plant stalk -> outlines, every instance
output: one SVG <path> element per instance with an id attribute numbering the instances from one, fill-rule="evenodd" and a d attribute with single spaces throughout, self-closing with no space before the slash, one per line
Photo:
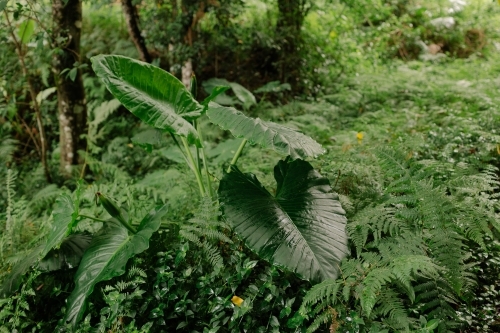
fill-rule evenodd
<path id="1" fill-rule="evenodd" d="M 203 183 L 199 169 L 198 169 L 191 152 L 186 138 L 182 137 L 181 136 L 181 141 L 182 141 L 188 158 L 196 177 L 198 183 L 201 196 L 204 197 L 205 195 L 205 191 Z"/>
<path id="2" fill-rule="evenodd" d="M 212 200 L 214 199 L 214 195 L 212 185 L 212 183 L 208 169 L 208 166 L 206 160 L 206 155 L 205 155 L 203 144 L 200 150 L 201 154 L 201 157 L 205 173 L 209 194 Z M 197 123 L 196 122 L 196 127 L 198 134 L 199 140 L 203 143 L 203 139 L 201 130 Z"/>
<path id="3" fill-rule="evenodd" d="M 82 214 L 79 214 L 78 216 L 83 218 L 87 218 L 98 222 L 102 222 L 104 223 L 108 222 L 108 221 L 94 217 Z"/>
<path id="4" fill-rule="evenodd" d="M 174 142 L 178 148 L 180 150 L 187 165 L 192 169 L 190 164 L 187 158 L 186 154 L 180 145 L 178 141 L 173 133 L 169 132 Z"/>
<path id="5" fill-rule="evenodd" d="M 240 145 L 238 149 L 233 157 L 232 161 L 231 161 L 229 166 L 227 170 L 227 173 L 230 173 L 231 169 L 231 166 L 235 165 L 244 148 L 247 141 L 248 140 L 244 139 L 243 140 Z"/>

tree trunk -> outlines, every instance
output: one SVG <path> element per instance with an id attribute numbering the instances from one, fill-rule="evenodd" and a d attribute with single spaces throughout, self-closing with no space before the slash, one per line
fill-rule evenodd
<path id="1" fill-rule="evenodd" d="M 285 83 L 290 83 L 294 91 L 300 90 L 302 86 L 300 75 L 300 67 L 301 58 L 299 50 L 302 45 L 301 28 L 309 7 L 307 7 L 308 0 L 278 0 L 278 8 L 279 10 L 276 29 L 277 38 L 280 49 L 280 58 L 278 66 L 281 81 Z"/>
<path id="2" fill-rule="evenodd" d="M 152 60 L 151 56 L 146 46 L 145 41 L 141 34 L 139 27 L 139 21 L 138 16 L 137 9 L 131 0 L 122 0 L 122 6 L 130 37 L 131 37 L 136 47 L 140 57 L 142 61 L 150 63 Z"/>
<path id="3" fill-rule="evenodd" d="M 73 80 L 69 77 L 68 72 L 61 74 L 64 69 L 73 69 L 75 62 L 80 62 L 80 40 L 82 21 L 82 5 L 81 0 L 52 0 L 53 22 L 53 37 L 59 49 L 54 52 L 53 59 L 53 69 L 57 89 L 58 101 L 58 116 L 60 128 L 60 167 L 63 177 L 67 178 L 71 177 L 72 167 L 79 162 L 77 151 L 86 147 L 86 140 L 80 136 L 86 132 L 87 124 L 87 114 L 84 88 L 80 69 L 76 69 L 76 75 Z"/>

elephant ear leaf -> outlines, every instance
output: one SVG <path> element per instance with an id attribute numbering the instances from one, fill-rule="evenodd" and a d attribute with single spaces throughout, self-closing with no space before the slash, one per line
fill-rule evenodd
<path id="1" fill-rule="evenodd" d="M 223 129 L 228 130 L 237 138 L 244 138 L 253 144 L 257 144 L 264 148 L 271 149 L 287 156 L 289 155 L 294 159 L 298 158 L 315 157 L 325 152 L 321 145 L 311 138 L 293 129 L 271 122 L 264 121 L 258 118 L 252 118 L 248 117 L 241 112 L 231 107 L 225 107 L 212 103 L 207 112 L 210 121 Z"/>
<path id="2" fill-rule="evenodd" d="M 196 129 L 191 125 L 190 121 L 200 117 L 204 108 L 193 98 L 191 94 L 177 78 L 165 71 L 155 66 L 122 56 L 99 55 L 91 58 L 93 68 L 98 77 L 102 80 L 108 89 L 129 111 L 149 125 L 187 138 L 189 142 L 199 144 Z"/>
<path id="3" fill-rule="evenodd" d="M 126 228 L 121 225 L 116 219 L 111 219 L 105 223 L 103 227 L 93 238 L 80 263 L 78 270 L 75 275 L 75 288 L 67 300 L 67 309 L 65 315 L 65 323 L 69 322 L 74 327 L 79 320 L 83 317 L 86 307 L 87 299 L 92 292 L 97 283 L 108 280 L 125 272 L 125 267 L 128 260 L 135 255 L 141 253 L 149 247 L 149 240 L 151 236 L 160 226 L 162 216 L 168 211 L 165 205 L 157 211 L 153 209 L 141 222 L 135 234 L 129 234 Z"/>
<path id="4" fill-rule="evenodd" d="M 224 216 L 242 238 L 248 247 L 254 251 L 262 258 L 296 273 L 302 277 L 315 283 L 328 279 L 335 279 L 338 275 L 340 261 L 348 254 L 345 213 L 341 206 L 337 195 L 333 193 L 327 179 L 314 170 L 308 162 L 299 159 L 292 162 L 280 161 L 275 168 L 275 178 L 277 182 L 276 196 L 272 195 L 264 188 L 253 174 L 244 174 L 233 165 L 231 172 L 224 175 L 219 188 L 219 196 Z"/>

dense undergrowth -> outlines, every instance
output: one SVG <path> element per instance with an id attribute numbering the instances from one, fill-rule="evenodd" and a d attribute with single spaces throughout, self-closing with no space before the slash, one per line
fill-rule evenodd
<path id="1" fill-rule="evenodd" d="M 42 243 L 54 224 L 53 208 L 62 192 L 79 202 L 81 215 L 107 218 L 106 210 L 95 204 L 95 192 L 109 193 L 136 221 L 157 204 L 169 203 L 160 231 L 152 237 L 149 249 L 129 261 L 124 275 L 99 283 L 91 296 L 86 317 L 76 330 L 82 332 L 398 332 L 497 332 L 500 328 L 500 242 L 499 170 L 500 166 L 500 80 L 500 58 L 492 40 L 487 48 L 473 49 L 452 44 L 453 37 L 466 36 L 467 28 L 434 34 L 432 42 L 457 46 L 445 55 L 415 60 L 411 52 L 428 30 L 401 30 L 411 33 L 407 42 L 395 47 L 393 34 L 385 46 L 362 55 L 358 52 L 378 31 L 388 28 L 386 18 L 359 16 L 360 7 L 346 2 L 349 20 L 340 23 L 339 40 L 329 51 L 341 49 L 345 52 L 317 70 L 317 99 L 305 97 L 282 105 L 280 94 L 258 95 L 260 102 L 247 111 L 251 114 L 289 126 L 308 134 L 326 147 L 326 153 L 312 164 L 328 179 L 347 213 L 351 256 L 342 261 L 340 278 L 314 285 L 264 261 L 247 249 L 221 217 L 216 203 L 208 199 L 196 200 L 197 186 L 170 136 L 162 136 L 140 124 L 111 98 L 97 78 L 89 74 L 85 79 L 90 109 L 89 148 L 85 158 L 90 172 L 80 181 L 68 181 L 62 187 L 46 183 L 41 167 L 20 157 L 21 135 L 14 141 L 10 122 L 1 123 L 0 168 L 3 189 L 0 193 L 0 280 L 32 249 Z M 34 269 L 21 278 L 18 292 L 0 300 L 0 332 L 52 332 L 64 317 L 65 301 L 74 286 L 74 267 L 48 274 Z M 239 143 L 208 123 L 203 123 L 209 165 L 216 171 L 212 177 L 218 181 Z M 275 184 L 269 173 L 279 155 L 250 146 L 239 159 L 244 171 L 253 173 L 270 189 Z M 321 10 L 312 14 L 306 24 L 313 42 L 323 32 L 332 41 L 338 36 L 331 31 L 317 31 Z M 408 7 L 402 13 L 380 12 L 403 27 L 420 17 Z M 96 43 L 82 46 L 90 56 L 112 50 L 95 35 Z M 77 231 L 95 232 L 103 223 L 83 218 L 78 222 Z M 460 12 L 456 18 L 465 24 L 475 16 Z M 385 60 L 388 53 L 404 59 Z M 121 52 L 134 57 L 133 49 Z M 57 154 L 53 154 L 53 165 L 57 165 Z M 350 31 L 355 22 L 360 28 Z M 428 21 L 420 24 L 430 29 Z"/>

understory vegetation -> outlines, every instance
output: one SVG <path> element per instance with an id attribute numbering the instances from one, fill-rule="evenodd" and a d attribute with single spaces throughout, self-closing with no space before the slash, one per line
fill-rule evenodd
<path id="1" fill-rule="evenodd" d="M 151 61 L 142 62 L 122 17 L 121 3 L 109 1 L 84 2 L 80 60 L 60 75 L 73 82 L 78 74 L 85 90 L 87 125 L 80 136 L 86 142 L 68 176 L 61 167 L 60 115 L 52 62 L 63 47 L 51 48 L 50 11 L 32 1 L 3 1 L 0 10 L 7 20 L 0 22 L 0 160 L 0 332 L 352 332 L 486 332 L 500 332 L 500 4 L 490 1 L 299 1 L 301 11 L 283 13 L 282 1 L 207 1 L 201 13 L 186 6 L 197 21 L 185 29 L 182 1 L 133 1 Z M 301 16 L 299 27 L 273 30 L 291 16 Z M 47 139 L 46 164 L 43 160 L 38 119 L 42 120 Z M 298 31 L 296 54 L 285 57 L 287 40 Z M 180 81 L 189 61 L 195 72 L 187 87 Z M 200 2 L 186 1 L 196 9 Z"/>

